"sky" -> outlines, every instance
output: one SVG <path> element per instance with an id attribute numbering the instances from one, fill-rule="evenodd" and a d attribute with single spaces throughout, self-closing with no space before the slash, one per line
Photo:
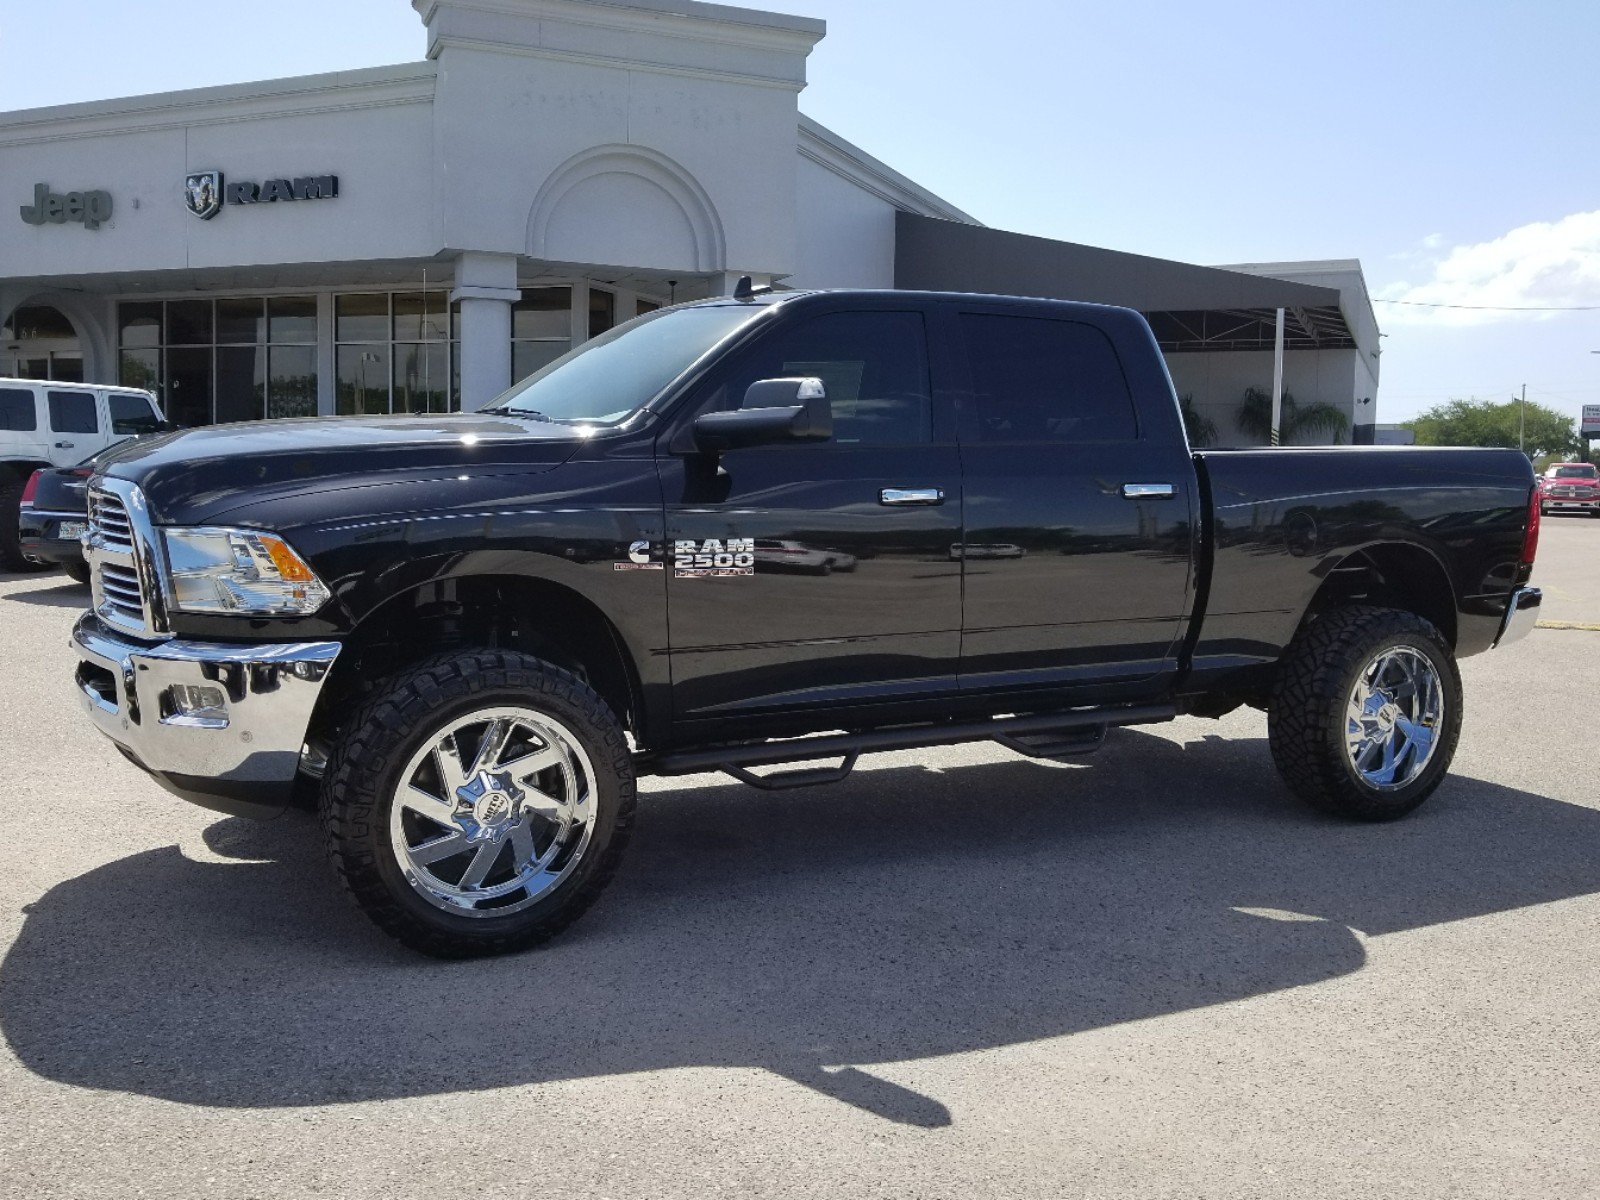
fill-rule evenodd
<path id="1" fill-rule="evenodd" d="M 1600 403 L 1600 282 L 1600 5 L 1591 0 L 1352 0 L 1326 5 L 1218 5 L 1172 0 L 1114 3 L 1067 0 L 768 0 L 758 7 L 826 18 L 830 33 L 813 54 L 802 110 L 990 226 L 1203 264 L 1358 257 L 1376 300 L 1384 331 L 1379 420 L 1396 422 L 1452 397 L 1508 398 L 1526 384 L 1529 397 L 1576 416 L 1582 403 Z M 0 0 L 0 110 L 417 60 L 425 53 L 422 25 L 407 0 L 275 0 L 265 3 Z M 1594 307 L 1585 313 L 1422 307 L 1422 303 L 1530 309 Z"/>

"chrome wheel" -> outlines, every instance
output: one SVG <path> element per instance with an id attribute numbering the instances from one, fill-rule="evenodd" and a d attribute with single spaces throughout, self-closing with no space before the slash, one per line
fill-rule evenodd
<path id="1" fill-rule="evenodd" d="M 1430 658 L 1413 648 L 1398 646 L 1381 651 L 1361 672 L 1352 690 L 1347 707 L 1346 743 L 1350 764 L 1360 779 L 1379 792 L 1402 789 L 1418 778 L 1433 758 L 1444 714 L 1444 694 L 1438 674 Z"/>
<path id="2" fill-rule="evenodd" d="M 413 889 L 439 909 L 471 917 L 497 917 L 520 911 L 547 895 L 576 869 L 591 842 L 595 821 L 595 772 L 580 742 L 565 726 L 547 715 L 521 707 L 495 707 L 455 720 L 412 758 L 403 775 L 390 809 L 390 841 L 399 866 Z"/>

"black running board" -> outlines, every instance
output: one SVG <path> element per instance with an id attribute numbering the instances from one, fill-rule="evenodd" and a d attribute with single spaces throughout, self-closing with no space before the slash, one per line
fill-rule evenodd
<path id="1" fill-rule="evenodd" d="M 966 722 L 910 726 L 638 756 L 635 767 L 640 775 L 680 776 L 723 771 L 748 785 L 773 791 L 839 782 L 848 777 L 861 754 L 950 745 L 990 740 L 1033 758 L 1054 759 L 1094 752 L 1102 744 L 1109 727 L 1162 723 L 1175 719 L 1178 710 L 1171 704 L 1084 709 Z M 748 768 L 837 759 L 844 760 L 838 768 L 809 768 L 757 776 Z"/>

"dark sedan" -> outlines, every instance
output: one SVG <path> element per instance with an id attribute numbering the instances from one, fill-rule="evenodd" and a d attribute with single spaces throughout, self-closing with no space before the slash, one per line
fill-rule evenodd
<path id="1" fill-rule="evenodd" d="M 90 578 L 89 568 L 85 562 L 80 539 L 87 525 L 87 483 L 93 473 L 95 460 L 91 459 L 76 466 L 35 471 L 23 493 L 20 511 L 20 548 L 25 557 L 44 565 L 60 566 L 77 582 L 87 584 Z"/>

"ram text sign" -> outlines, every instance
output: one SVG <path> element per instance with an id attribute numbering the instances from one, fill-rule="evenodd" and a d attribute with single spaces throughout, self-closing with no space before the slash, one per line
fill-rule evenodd
<path id="1" fill-rule="evenodd" d="M 186 205 L 191 213 L 203 220 L 210 220 L 219 214 L 225 205 L 248 205 L 338 198 L 340 180 L 334 175 L 305 176 L 292 179 L 269 179 L 264 182 L 244 181 L 226 182 L 221 171 L 200 171 L 185 176 L 184 189 Z"/>

